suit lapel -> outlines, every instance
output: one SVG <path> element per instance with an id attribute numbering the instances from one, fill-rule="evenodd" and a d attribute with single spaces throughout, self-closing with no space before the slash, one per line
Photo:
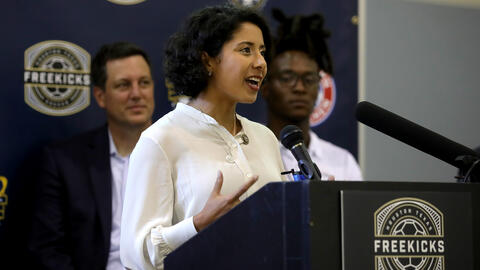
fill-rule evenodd
<path id="1" fill-rule="evenodd" d="M 112 213 L 112 178 L 110 162 L 109 143 L 107 125 L 99 129 L 94 133 L 88 146 L 87 155 L 87 159 L 90 163 L 89 165 L 90 177 L 96 206 L 98 211 L 99 217 L 103 232 L 104 242 L 106 246 L 105 250 L 109 250 L 110 244 L 110 238 L 112 219 L 111 221 Z"/>

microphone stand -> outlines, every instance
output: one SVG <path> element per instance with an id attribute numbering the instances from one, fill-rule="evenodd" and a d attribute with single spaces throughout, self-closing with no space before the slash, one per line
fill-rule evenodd
<path id="1" fill-rule="evenodd" d="M 467 183 L 471 183 L 480 182 L 480 157 L 476 156 L 468 155 L 460 155 L 462 156 L 458 156 L 455 160 L 458 164 L 459 169 L 458 176 L 456 176 L 458 182 Z"/>

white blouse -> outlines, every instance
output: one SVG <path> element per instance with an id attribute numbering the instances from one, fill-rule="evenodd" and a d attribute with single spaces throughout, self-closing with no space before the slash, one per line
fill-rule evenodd
<path id="1" fill-rule="evenodd" d="M 237 115 L 242 125 L 243 130 L 234 137 L 210 116 L 182 103 L 178 103 L 176 109 L 167 114 L 143 132 L 131 155 L 126 187 L 121 229 L 121 260 L 125 267 L 132 269 L 163 269 L 163 259 L 170 252 L 185 242 L 197 233 L 193 224 L 193 216 L 199 213 L 203 208 L 213 189 L 217 177 L 218 169 L 222 171 L 224 178 L 221 194 L 229 194 L 235 191 L 253 175 L 258 175 L 260 179 L 239 199 L 243 200 L 269 182 L 285 180 L 280 173 L 284 170 L 277 139 L 269 129 L 262 125 Z M 248 138 L 248 144 L 245 140 L 245 134 Z"/>

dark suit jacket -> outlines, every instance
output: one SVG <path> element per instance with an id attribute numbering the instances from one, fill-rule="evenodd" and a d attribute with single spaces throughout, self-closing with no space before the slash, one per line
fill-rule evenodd
<path id="1" fill-rule="evenodd" d="M 112 208 L 112 196 L 108 133 L 106 125 L 102 127 L 73 138 L 67 141 L 56 143 L 45 148 L 42 160 L 42 168 L 39 173 L 36 188 L 35 208 L 31 234 L 28 247 L 38 269 L 105 269 L 109 257 Z"/>

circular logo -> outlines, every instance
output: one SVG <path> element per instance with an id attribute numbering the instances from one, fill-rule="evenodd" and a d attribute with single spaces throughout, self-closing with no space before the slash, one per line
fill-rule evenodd
<path id="1" fill-rule="evenodd" d="M 336 99 L 336 88 L 335 83 L 333 77 L 321 70 L 319 74 L 321 78 L 319 85 L 317 100 L 316 100 L 314 109 L 310 116 L 310 127 L 318 126 L 326 120 L 327 120 L 334 108 Z"/>
<path id="2" fill-rule="evenodd" d="M 107 1 L 120 5 L 133 5 L 146 1 L 144 0 L 107 0 Z"/>
<path id="3" fill-rule="evenodd" d="M 400 198 L 386 203 L 375 212 L 375 235 L 374 246 L 376 269 L 401 270 L 440 270 L 444 269 L 444 257 L 445 247 L 443 226 L 443 214 L 434 206 L 428 202 L 417 198 Z"/>
<path id="4" fill-rule="evenodd" d="M 266 3 L 266 0 L 230 0 L 231 3 L 238 6 L 249 7 L 256 9 L 262 9 Z"/>
<path id="5" fill-rule="evenodd" d="M 75 114 L 88 106 L 90 102 L 90 55 L 83 49 L 74 44 L 64 41 L 58 41 L 54 40 L 39 43 L 32 46 L 25 51 L 25 69 L 24 73 L 25 101 L 30 107 L 44 114 L 55 116 L 62 116 Z"/>

